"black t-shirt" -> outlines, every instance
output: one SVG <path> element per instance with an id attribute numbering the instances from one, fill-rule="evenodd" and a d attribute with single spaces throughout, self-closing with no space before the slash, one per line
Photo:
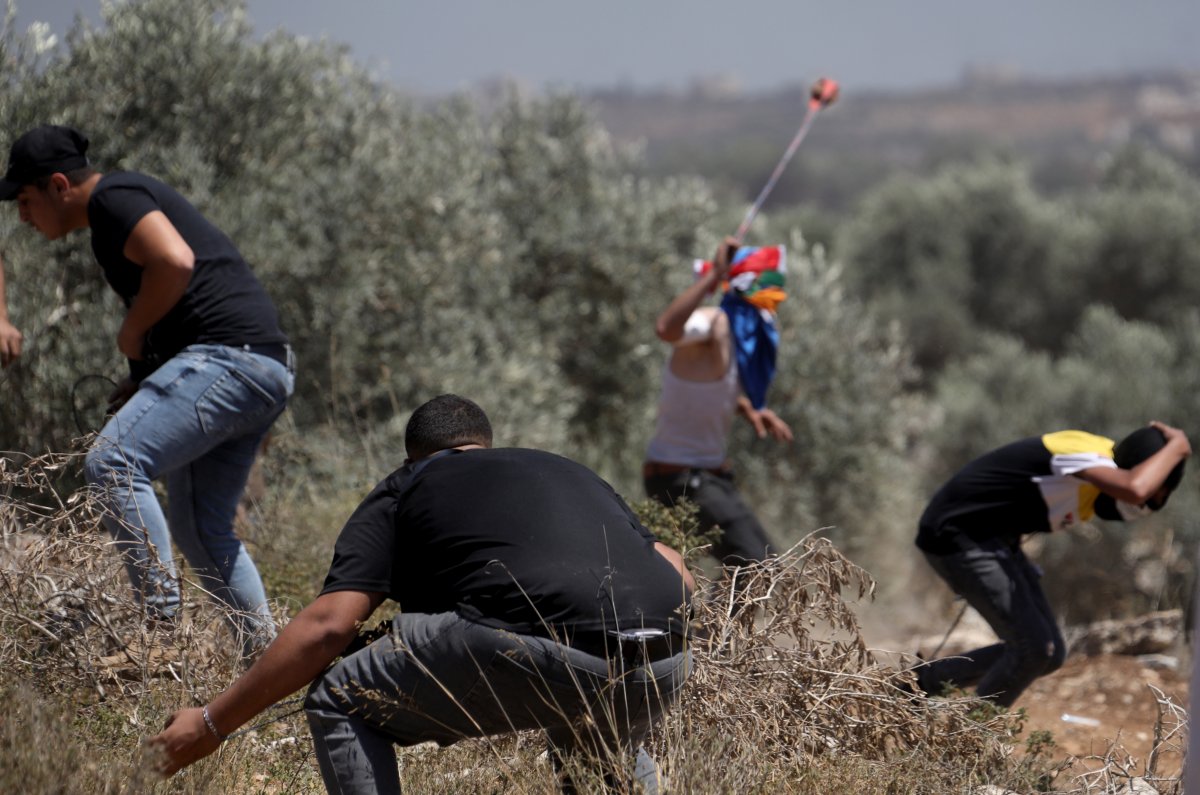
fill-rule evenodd
<path id="1" fill-rule="evenodd" d="M 145 341 L 147 360 L 153 366 L 142 369 L 141 375 L 191 344 L 260 345 L 285 343 L 288 339 L 280 327 L 274 304 L 233 243 L 175 190 L 153 178 L 133 172 L 119 172 L 103 176 L 93 190 L 87 208 L 94 254 L 110 285 L 129 307 L 141 287 L 142 268 L 124 257 L 125 244 L 137 223 L 152 211 L 162 211 L 194 253 L 194 270 L 185 293 L 170 311 L 152 327 Z"/>
<path id="2" fill-rule="evenodd" d="M 1113 440 L 1082 431 L 1066 430 L 1020 440 L 991 451 L 970 462 L 935 493 L 920 519 L 917 546 L 927 552 L 943 555 L 957 550 L 956 536 L 962 535 L 974 540 L 1000 538 L 1017 544 L 1023 534 L 1063 529 L 1092 518 L 1095 514 L 1095 502 L 1100 493 L 1097 487 L 1074 476 L 1078 472 L 1097 467 L 1113 467 Z"/>
<path id="3" fill-rule="evenodd" d="M 536 450 L 505 448 L 446 452 L 393 472 L 366 497 L 341 531 L 322 593 L 346 590 L 386 593 L 408 613 L 457 612 L 469 620 L 523 634 L 544 635 L 562 632 L 648 628 L 681 632 L 686 591 L 679 573 L 654 549 L 655 539 L 608 484 L 585 467 L 559 456 Z"/>

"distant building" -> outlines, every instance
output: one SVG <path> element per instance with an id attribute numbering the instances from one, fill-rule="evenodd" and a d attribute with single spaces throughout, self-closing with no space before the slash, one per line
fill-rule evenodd
<path id="1" fill-rule="evenodd" d="M 714 75 L 694 79 L 690 84 L 689 93 L 691 99 L 720 100 L 737 98 L 742 92 L 742 86 L 739 80 L 731 75 Z"/>
<path id="2" fill-rule="evenodd" d="M 962 83 L 965 88 L 1007 86 L 1020 83 L 1025 77 L 1020 68 L 1014 64 L 969 64 L 964 69 L 962 77 Z"/>

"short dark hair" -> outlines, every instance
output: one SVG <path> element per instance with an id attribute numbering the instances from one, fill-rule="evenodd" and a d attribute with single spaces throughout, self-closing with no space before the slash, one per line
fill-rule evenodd
<path id="1" fill-rule="evenodd" d="M 431 399 L 413 412 L 405 431 L 405 445 L 408 458 L 414 462 L 442 450 L 473 443 L 489 448 L 492 443 L 492 428 L 484 411 L 474 401 L 452 394 L 444 394 Z"/>
<path id="2" fill-rule="evenodd" d="M 55 172 L 62 173 L 67 177 L 68 181 L 71 186 L 76 186 L 82 183 L 98 172 L 91 166 L 87 166 L 64 172 Z M 39 191 L 46 191 L 50 185 L 53 174 L 48 174 L 34 179 L 32 183 Z"/>

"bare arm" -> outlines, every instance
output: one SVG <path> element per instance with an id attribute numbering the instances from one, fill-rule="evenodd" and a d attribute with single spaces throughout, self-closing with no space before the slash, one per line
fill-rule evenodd
<path id="1" fill-rule="evenodd" d="M 190 281 L 194 265 L 194 253 L 175 227 L 161 211 L 153 211 L 141 219 L 135 226 L 124 248 L 125 257 L 143 268 L 140 290 L 130 307 L 118 335 L 118 347 L 125 356 L 134 360 L 142 359 L 144 338 L 149 329 L 167 314 L 184 294 Z"/>
<path id="2" fill-rule="evenodd" d="M 713 267 L 678 296 L 661 312 L 656 321 L 656 334 L 665 342 L 674 343 L 683 336 L 685 323 L 691 315 L 717 286 L 727 278 L 732 257 L 736 251 L 737 245 L 733 238 L 727 238 L 719 245 L 713 260 Z"/>
<path id="3" fill-rule="evenodd" d="M 20 356 L 23 339 L 21 332 L 9 321 L 7 306 L 4 269 L 2 260 L 0 260 L 0 366 L 7 367 L 11 364 Z"/>
<path id="4" fill-rule="evenodd" d="M 356 591 L 342 591 L 321 595 L 297 615 L 283 630 L 254 665 L 208 705 L 209 718 L 223 737 L 265 709 L 315 679 L 351 642 L 359 626 L 385 598 L 385 594 Z M 192 708 L 178 711 L 169 718 L 163 731 L 147 742 L 162 749 L 166 757 L 162 771 L 169 775 L 213 752 L 220 744 L 204 722 L 202 709 Z"/>
<path id="5" fill-rule="evenodd" d="M 1077 477 L 1089 482 L 1116 499 L 1137 505 L 1145 503 L 1161 489 L 1165 480 L 1178 463 L 1190 456 L 1191 448 L 1186 435 L 1182 430 L 1155 421 L 1150 424 L 1163 433 L 1166 441 L 1163 447 L 1141 463 L 1129 470 L 1104 467 L 1093 467 L 1077 473 Z"/>
<path id="6" fill-rule="evenodd" d="M 655 542 L 655 550 L 662 556 L 678 571 L 686 586 L 689 592 L 695 592 L 695 583 L 694 579 L 683 560 L 682 556 L 675 550 L 668 546 L 660 542 Z"/>

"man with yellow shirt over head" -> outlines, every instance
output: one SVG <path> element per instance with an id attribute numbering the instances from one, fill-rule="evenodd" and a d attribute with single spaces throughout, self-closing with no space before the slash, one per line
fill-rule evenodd
<path id="1" fill-rule="evenodd" d="M 1191 447 L 1184 431 L 1155 421 L 1115 443 L 1111 439 L 1076 430 L 1060 431 L 1007 444 L 970 462 L 939 489 L 922 514 L 916 543 L 939 576 L 985 618 L 1000 639 L 1000 643 L 924 664 L 916 669 L 919 687 L 928 694 L 939 694 L 947 684 L 975 688 L 978 696 L 1010 707 L 1030 683 L 1060 667 L 1066 655 L 1065 643 L 1040 585 L 1040 572 L 1024 555 L 1019 545 L 1023 534 L 1059 530 L 1094 518 L 1131 521 L 1161 509 L 1180 482 Z"/>

